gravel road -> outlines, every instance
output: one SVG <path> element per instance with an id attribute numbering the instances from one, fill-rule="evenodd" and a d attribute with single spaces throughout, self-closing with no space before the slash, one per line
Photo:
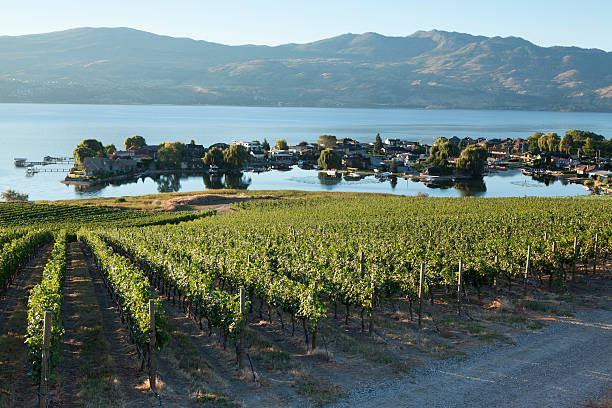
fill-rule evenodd
<path id="1" fill-rule="evenodd" d="M 347 398 L 334 406 L 339 407 L 511 407 L 533 407 L 542 408 L 581 407 L 588 399 L 596 397 L 612 386 L 612 310 L 594 310 L 577 314 L 575 318 L 566 318 L 551 324 L 543 330 L 519 336 L 514 340 L 516 345 L 486 347 L 463 361 L 455 360 L 440 361 L 415 372 L 414 376 L 398 380 L 388 381 L 352 390 Z"/>

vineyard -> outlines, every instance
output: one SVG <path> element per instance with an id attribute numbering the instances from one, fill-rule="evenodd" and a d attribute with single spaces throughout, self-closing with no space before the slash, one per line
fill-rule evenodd
<path id="1" fill-rule="evenodd" d="M 604 277 L 612 247 L 612 200 L 569 198 L 451 199 L 345 195 L 322 198 L 267 200 L 234 204 L 234 211 L 214 217 L 212 212 L 159 212 L 51 204 L 0 204 L 0 287 L 9 290 L 21 266 L 32 260 L 45 266 L 27 301 L 26 334 L 30 377 L 36 385 L 43 377 L 45 402 L 60 398 L 52 380 L 47 390 L 46 371 L 62 376 L 63 364 L 73 358 L 62 349 L 62 337 L 68 335 L 66 322 L 79 299 L 63 283 L 78 271 L 91 283 L 92 303 L 109 302 L 124 333 L 121 345 L 133 349 L 132 391 L 114 389 L 128 401 L 150 402 L 145 394 L 129 397 L 145 379 L 160 403 L 165 398 L 182 406 L 194 404 L 292 405 L 304 400 L 315 406 L 338 398 L 362 376 L 406 374 L 418 360 L 449 357 L 466 351 L 460 348 L 464 337 L 480 343 L 505 339 L 499 330 L 536 328 L 519 309 L 551 313 L 572 313 L 565 299 L 592 279 Z M 506 311 L 486 309 L 485 304 L 514 304 Z M 53 243 L 49 254 L 40 260 L 40 247 Z M 44 339 L 45 323 L 49 325 L 48 345 Z M 117 339 L 103 340 L 110 345 Z"/>

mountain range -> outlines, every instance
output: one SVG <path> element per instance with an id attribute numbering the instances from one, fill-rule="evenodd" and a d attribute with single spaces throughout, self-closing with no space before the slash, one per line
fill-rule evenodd
<path id="1" fill-rule="evenodd" d="M 80 28 L 51 33 L 19 36 L 0 36 L 0 102 L 41 103 L 146 104 L 193 104 L 269 106 L 445 108 L 456 109 L 504 109 L 612 112 L 612 52 L 574 47 L 541 47 L 518 37 L 488 37 L 441 31 L 420 31 L 405 37 L 389 37 L 374 33 L 347 34 L 306 44 L 228 46 L 216 43 L 164 36 L 127 28 Z"/>

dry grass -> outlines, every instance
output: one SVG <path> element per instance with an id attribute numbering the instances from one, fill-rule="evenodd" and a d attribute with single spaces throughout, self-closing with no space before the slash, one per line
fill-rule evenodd
<path id="1" fill-rule="evenodd" d="M 292 374 L 294 379 L 294 388 L 298 394 L 306 398 L 311 403 L 316 406 L 320 406 L 337 401 L 339 398 L 343 397 L 346 393 L 342 388 L 334 384 L 328 379 L 324 377 L 317 376 L 311 373 L 307 373 L 294 371 Z"/>

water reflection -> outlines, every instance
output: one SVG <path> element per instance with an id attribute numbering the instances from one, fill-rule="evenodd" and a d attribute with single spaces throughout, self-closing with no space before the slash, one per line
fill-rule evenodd
<path id="1" fill-rule="evenodd" d="M 483 179 L 476 179 L 472 180 L 459 180 L 454 183 L 453 187 L 459 191 L 460 191 L 461 197 L 465 197 L 472 196 L 479 197 L 485 195 L 487 189 L 486 184 Z"/>
<path id="2" fill-rule="evenodd" d="M 332 186 L 337 185 L 342 181 L 341 177 L 334 176 L 330 176 L 325 172 L 318 172 L 318 178 L 321 185 L 328 186 Z"/>
<path id="3" fill-rule="evenodd" d="M 181 190 L 180 176 L 177 174 L 168 174 L 166 175 L 161 175 L 155 178 L 154 179 L 157 184 L 157 189 L 159 193 L 177 192 Z"/>
<path id="4" fill-rule="evenodd" d="M 220 175 L 204 175 L 202 178 L 205 188 L 210 190 L 219 189 L 237 189 L 246 190 L 250 186 L 252 181 L 251 178 L 246 176 L 242 173 L 229 173 L 222 176 Z"/>

